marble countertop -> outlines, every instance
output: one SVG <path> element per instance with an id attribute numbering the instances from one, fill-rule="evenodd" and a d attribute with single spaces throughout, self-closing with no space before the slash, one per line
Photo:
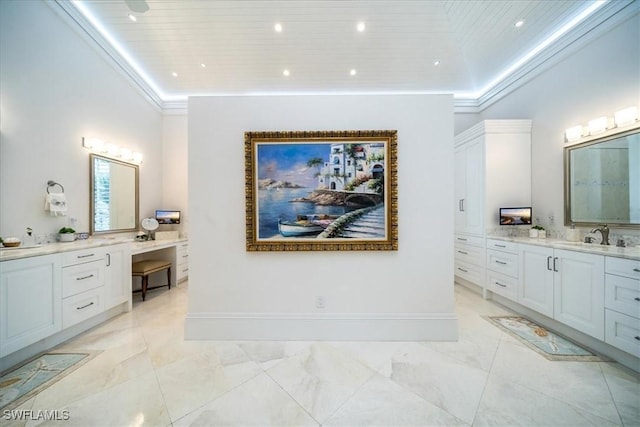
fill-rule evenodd
<path id="1" fill-rule="evenodd" d="M 491 236 L 487 236 L 488 239 L 507 241 L 518 243 L 534 245 L 548 247 L 556 249 L 572 250 L 572 251 L 596 254 L 616 257 L 640 261 L 640 247 L 620 247 L 608 245 L 593 244 L 589 244 L 581 242 L 572 242 L 564 240 L 546 238 L 546 239 L 523 237 Z"/>
<path id="2" fill-rule="evenodd" d="M 71 242 L 61 242 L 30 246 L 26 247 L 22 246 L 15 248 L 8 248 L 0 247 L 0 261 L 5 261 L 25 258 L 86 249 L 125 243 L 131 244 L 133 254 L 145 252 L 151 249 L 160 249 L 174 245 L 179 242 L 188 240 L 185 238 L 139 242 L 130 237 L 112 237 L 110 238 L 91 238 L 84 240 L 78 240 Z"/>

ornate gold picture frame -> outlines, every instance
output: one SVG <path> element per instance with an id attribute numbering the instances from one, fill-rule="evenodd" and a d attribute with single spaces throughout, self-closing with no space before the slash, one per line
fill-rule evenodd
<path id="1" fill-rule="evenodd" d="M 246 250 L 253 251 L 398 250 L 397 161 L 397 130 L 362 130 L 358 131 L 307 131 L 245 132 Z"/>

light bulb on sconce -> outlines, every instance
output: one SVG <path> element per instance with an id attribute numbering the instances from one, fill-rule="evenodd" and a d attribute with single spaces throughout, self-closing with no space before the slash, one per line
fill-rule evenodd
<path id="1" fill-rule="evenodd" d="M 97 138 L 83 137 L 82 140 L 82 146 L 94 152 L 103 154 L 104 155 L 115 158 L 119 158 L 126 162 L 138 163 L 142 163 L 142 153 L 138 152 L 134 152 L 130 149 L 125 147 L 119 147 L 118 145 L 111 143 L 107 143 Z"/>
<path id="2" fill-rule="evenodd" d="M 602 116 L 588 121 L 587 126 L 578 125 L 565 129 L 565 142 L 573 142 L 581 139 L 585 137 L 602 134 L 615 128 L 631 126 L 639 121 L 638 107 L 632 106 L 616 112 L 613 117 Z"/>
<path id="3" fill-rule="evenodd" d="M 629 107 L 619 111 L 614 114 L 614 119 L 616 126 L 626 126 L 632 124 L 638 120 L 638 108 L 634 106 L 633 107 Z"/>

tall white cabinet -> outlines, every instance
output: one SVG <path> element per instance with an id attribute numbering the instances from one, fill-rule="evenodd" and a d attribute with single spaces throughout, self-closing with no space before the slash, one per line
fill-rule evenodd
<path id="1" fill-rule="evenodd" d="M 498 211 L 500 207 L 514 207 L 531 206 L 531 120 L 486 120 L 457 135 L 455 139 L 455 233 L 455 275 L 485 289 L 486 274 L 485 263 L 485 236 L 499 226 Z"/>

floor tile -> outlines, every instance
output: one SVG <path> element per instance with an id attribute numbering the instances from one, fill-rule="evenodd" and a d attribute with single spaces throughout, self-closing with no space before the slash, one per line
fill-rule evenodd
<path id="1" fill-rule="evenodd" d="M 625 426 L 632 426 L 636 427 L 640 426 L 640 385 L 639 374 L 628 369 L 616 363 L 600 363 L 601 367 L 610 390 L 616 407 Z"/>
<path id="2" fill-rule="evenodd" d="M 418 343 L 411 343 L 402 348 L 392 359 L 387 367 L 381 372 L 394 382 L 467 423 L 471 425 L 482 394 L 488 373 L 451 357 L 428 348 Z"/>
<path id="3" fill-rule="evenodd" d="M 307 412 L 267 375 L 263 373 L 232 390 L 203 407 L 174 422 L 173 427 L 220 426 L 309 426 L 318 427 L 319 425 Z"/>
<path id="4" fill-rule="evenodd" d="M 316 421 L 322 423 L 334 412 L 363 384 L 374 375 L 374 371 L 337 349 L 326 343 L 315 343 L 302 353 L 283 361 L 267 371 L 268 375 L 275 381 L 304 408 L 309 412 Z"/>
<path id="5" fill-rule="evenodd" d="M 583 426 L 606 427 L 620 424 L 604 419 L 554 398 L 498 376 L 492 375 L 489 380 L 473 424 L 474 427 L 489 426 L 503 426 L 508 427 L 521 426 L 525 427 L 534 426 L 547 426 L 551 427 L 568 426 L 574 427 Z"/>
<path id="6" fill-rule="evenodd" d="M 442 409 L 430 403 L 381 375 L 377 374 L 360 388 L 339 410 L 326 421 L 322 426 L 366 426 L 370 427 L 407 426 L 467 426 L 470 425 L 456 418 Z"/>

